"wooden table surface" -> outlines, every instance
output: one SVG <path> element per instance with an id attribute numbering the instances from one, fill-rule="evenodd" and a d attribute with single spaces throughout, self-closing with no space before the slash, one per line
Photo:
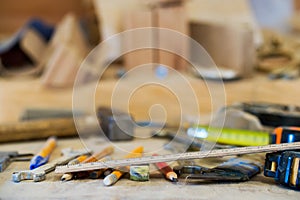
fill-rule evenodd
<path id="1" fill-rule="evenodd" d="M 0 199 L 31 199 L 35 198 L 56 199 L 151 199 L 239 199 L 299 199 L 300 193 L 296 191 L 284 188 L 275 183 L 274 179 L 265 177 L 261 174 L 247 182 L 239 183 L 218 183 L 187 185 L 181 180 L 177 185 L 160 178 L 154 178 L 146 182 L 135 182 L 124 178 L 111 187 L 106 187 L 102 184 L 102 180 L 75 180 L 64 183 L 60 181 L 60 175 L 53 173 L 48 174 L 45 181 L 37 183 L 30 181 L 15 183 L 11 181 L 11 173 L 23 169 L 28 169 L 28 162 L 13 162 L 5 171 L 0 174 Z M 128 103 L 124 102 L 123 94 L 131 87 L 127 86 L 134 82 L 133 79 L 143 79 L 146 75 L 141 75 L 140 77 L 128 78 L 118 85 L 121 92 L 116 95 L 116 102 L 115 106 L 121 109 L 128 108 L 137 120 L 149 119 L 149 108 L 151 117 L 159 118 L 165 115 L 168 122 L 177 122 L 181 116 L 190 119 L 200 115 L 200 121 L 210 116 L 212 101 L 204 81 L 194 78 L 187 78 L 196 93 L 200 109 L 200 113 L 189 103 L 191 96 L 184 88 L 178 91 L 183 98 L 179 102 L 187 107 L 184 113 L 180 113 L 180 108 L 175 95 L 166 88 L 155 85 L 148 85 L 144 87 L 137 87 L 130 97 Z M 0 78 L 0 123 L 17 121 L 23 109 L 28 107 L 67 108 L 72 108 L 72 88 L 58 89 L 52 89 L 41 87 L 39 79 L 7 79 Z M 263 101 L 299 105 L 298 85 L 300 80 L 281 80 L 271 81 L 261 74 L 254 77 L 232 82 L 224 83 L 224 91 L 219 91 L 223 86 L 218 82 L 210 83 L 218 89 L 209 91 L 215 93 L 211 96 L 226 99 L 225 105 L 240 101 Z M 161 148 L 166 141 L 150 138 L 137 138 L 130 142 L 122 142 L 116 143 L 116 148 L 113 158 L 119 158 L 125 154 L 124 149 L 130 151 L 134 146 L 143 145 L 146 153 Z M 108 144 L 99 138 L 93 138 L 82 142 L 78 137 L 66 139 L 59 139 L 58 145 L 50 159 L 58 157 L 61 149 L 65 147 L 82 148 L 84 144 L 93 149 L 101 148 Z M 117 83 L 115 79 L 108 79 L 101 81 L 95 93 L 96 105 L 111 105 L 111 95 Z M 45 141 L 31 141 L 27 142 L 5 143 L 0 145 L 0 151 L 10 151 L 17 150 L 21 153 L 31 152 L 36 153 Z M 156 104 L 164 105 L 164 111 L 159 107 L 150 107 Z M 170 153 L 167 151 L 162 149 L 162 153 Z M 222 105 L 218 100 L 216 105 Z M 176 87 L 180 88 L 180 83 Z"/>

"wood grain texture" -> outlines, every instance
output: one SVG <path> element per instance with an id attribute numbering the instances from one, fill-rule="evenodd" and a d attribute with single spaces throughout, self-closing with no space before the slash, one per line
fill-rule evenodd
<path id="1" fill-rule="evenodd" d="M 57 136 L 61 137 L 72 136 L 77 136 L 77 133 L 73 118 L 68 119 L 56 119 L 38 120 L 28 121 L 13 123 L 4 124 L 0 124 L 0 142 L 7 142 L 27 140 L 40 139 L 47 138 L 51 136 Z"/>
<path id="2" fill-rule="evenodd" d="M 0 100 L 1 104 L 0 109 L 0 122 L 16 122 L 24 109 L 29 107 L 44 108 L 61 108 L 72 109 L 72 88 L 54 89 L 49 89 L 45 88 L 40 85 L 39 79 L 0 79 Z M 224 83 L 226 104 L 231 104 L 238 101 L 265 101 L 269 102 L 299 105 L 298 85 L 300 84 L 300 80 L 298 79 L 292 81 L 282 80 L 276 80 L 270 81 L 263 75 L 258 74 L 254 77 L 231 82 Z M 176 97 L 170 91 L 165 88 L 155 86 L 150 86 L 142 88 L 134 93 L 128 104 L 121 99 L 129 89 L 128 84 L 135 82 L 129 79 L 125 79 L 123 84 L 119 85 L 121 93 L 117 95 L 120 97 L 115 106 L 118 108 L 124 108 L 124 106 L 128 106 L 131 113 L 138 120 L 148 119 L 149 115 L 148 111 L 152 104 L 161 103 L 165 108 L 171 121 L 177 119 L 180 111 Z M 188 78 L 189 81 L 196 94 L 199 103 L 201 114 L 205 115 L 211 113 L 211 100 L 206 83 L 202 79 Z M 111 96 L 117 84 L 117 80 L 107 78 L 98 85 L 95 95 L 96 101 L 96 106 L 111 106 Z M 184 94 L 183 103 L 187 104 L 190 100 L 190 96 Z M 215 82 L 216 86 L 215 93 L 222 95 L 223 92 L 217 90 L 220 83 Z M 195 110 L 191 107 L 189 115 L 196 115 Z M 142 74 L 135 79 L 142 79 L 148 75 Z M 182 93 L 186 94 L 183 88 Z M 179 88 L 181 83 L 177 83 Z M 83 101 L 87 99 L 83 97 Z"/>

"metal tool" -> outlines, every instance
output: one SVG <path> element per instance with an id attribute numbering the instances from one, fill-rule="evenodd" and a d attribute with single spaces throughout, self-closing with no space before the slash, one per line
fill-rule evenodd
<path id="1" fill-rule="evenodd" d="M 7 151 L 9 152 L 4 151 L 0 151 L 0 172 L 4 171 L 9 165 L 11 162 L 16 161 L 30 161 L 30 160 L 33 155 L 34 154 L 28 153 L 24 154 L 20 154 L 16 151 Z"/>
<path id="2" fill-rule="evenodd" d="M 51 108 L 53 109 L 47 108 L 28 108 L 24 110 L 20 116 L 20 121 L 37 120 L 43 119 L 62 118 L 73 118 L 73 115 L 80 116 L 84 116 L 84 112 L 83 111 L 67 109 L 57 108 Z"/>
<path id="3" fill-rule="evenodd" d="M 13 172 L 12 176 L 12 180 L 15 182 L 19 182 L 23 180 L 32 180 L 35 182 L 37 182 L 45 180 L 46 176 L 46 174 L 54 170 L 57 165 L 62 165 L 67 163 L 71 160 L 78 156 L 89 153 L 91 153 L 85 149 L 75 150 L 69 148 L 67 149 L 63 149 L 62 152 L 63 156 L 49 163 L 37 168 L 33 170 L 26 170 L 17 172 Z"/>
<path id="4" fill-rule="evenodd" d="M 58 173 L 63 173 L 94 170 L 105 168 L 113 168 L 123 166 L 129 166 L 135 164 L 146 164 L 162 162 L 169 162 L 179 160 L 185 160 L 205 158 L 214 157 L 218 157 L 235 155 L 250 154 L 257 153 L 272 152 L 286 150 L 291 150 L 300 149 L 300 142 L 296 142 L 294 143 L 290 143 L 276 144 L 261 146 L 254 146 L 244 147 L 225 149 L 220 149 L 208 151 L 189 152 L 185 153 L 171 154 L 155 156 L 147 156 L 139 158 L 131 158 L 115 160 L 103 162 L 98 162 L 81 164 L 70 166 L 64 165 L 66 166 L 57 166 L 55 172 Z"/>
<path id="5" fill-rule="evenodd" d="M 194 180 L 199 181 L 246 181 L 255 175 L 260 172 L 261 168 L 259 164 L 253 163 L 249 161 L 236 158 L 231 159 L 212 169 L 200 166 L 177 166 L 173 168 L 174 172 L 181 178 L 185 178 L 189 182 Z"/>
<path id="6" fill-rule="evenodd" d="M 226 108 L 234 108 L 242 110 L 256 116 L 260 121 L 262 125 L 267 126 L 275 127 L 282 126 L 300 126 L 300 108 L 299 106 L 291 105 L 277 104 L 273 103 L 257 102 L 250 102 L 248 103 L 238 103 L 228 107 Z"/>
<path id="7" fill-rule="evenodd" d="M 274 129 L 273 134 L 276 137 L 273 137 L 277 140 L 273 142 L 277 144 L 282 143 L 287 143 L 296 142 L 300 141 L 300 127 L 278 127 Z"/>
<path id="8" fill-rule="evenodd" d="M 103 107 L 99 107 L 101 108 L 98 108 L 97 113 L 100 123 L 101 128 L 108 139 L 112 141 L 127 140 L 132 140 L 133 138 L 134 129 L 134 125 L 132 117 L 128 114 L 124 112 L 122 112 L 118 110 L 114 110 L 114 111 L 108 108 Z"/>
<path id="9" fill-rule="evenodd" d="M 264 171 L 264 175 L 268 177 L 272 177 L 276 180 L 275 181 L 287 187 L 289 187 L 293 189 L 300 190 L 300 152 L 292 151 L 285 151 L 283 152 L 270 153 L 266 154 L 266 155 Z"/>

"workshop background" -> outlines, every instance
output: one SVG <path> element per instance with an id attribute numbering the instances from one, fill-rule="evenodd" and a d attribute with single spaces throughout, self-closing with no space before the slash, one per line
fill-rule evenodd
<path id="1" fill-rule="evenodd" d="M 298 86 L 300 80 L 300 0 L 81 0 L 51 1 L 47 0 L 0 0 L 0 195 L 0 199 L 30 199 L 34 198 L 57 199 L 65 198 L 144 199 L 234 199 L 299 199 L 300 179 L 300 156 L 299 152 L 300 130 L 300 110 Z M 172 162 L 142 165 L 130 163 L 117 179 L 109 178 L 121 168 L 87 171 L 82 164 L 80 172 L 64 173 L 54 172 L 56 166 L 67 164 L 73 157 L 79 164 L 78 156 L 83 154 L 88 159 L 82 163 L 94 162 L 110 154 L 112 158 L 105 157 L 103 161 L 126 158 L 146 156 L 169 155 Z M 173 154 L 178 153 L 209 151 L 220 150 L 221 156 L 183 161 L 174 159 Z M 30 170 L 39 166 L 31 160 L 40 155 L 54 165 L 42 170 Z M 234 153 L 236 147 L 249 147 L 249 155 Z M 135 48 L 144 43 L 158 48 Z M 229 157 L 221 155 L 222 151 L 234 152 Z M 277 152 L 270 151 L 270 144 L 277 145 Z M 268 149 L 254 154 L 257 148 Z M 149 27 L 162 28 L 160 33 Z M 30 161 L 24 157 L 35 155 Z M 57 170 L 66 170 L 66 165 Z M 63 163 L 56 160 L 66 158 Z"/>

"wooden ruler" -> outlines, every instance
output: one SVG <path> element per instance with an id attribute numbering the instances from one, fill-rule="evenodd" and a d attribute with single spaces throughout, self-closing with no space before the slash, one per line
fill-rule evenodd
<path id="1" fill-rule="evenodd" d="M 139 164 L 146 164 L 162 162 L 167 162 L 179 160 L 184 160 L 205 158 L 238 155 L 259 153 L 280 151 L 289 150 L 300 149 L 300 142 L 296 142 L 294 143 L 290 143 L 276 144 L 261 146 L 254 146 L 234 148 L 224 149 L 220 149 L 208 151 L 188 152 L 186 153 L 170 154 L 155 156 L 148 156 L 137 158 L 124 159 L 105 161 L 107 162 L 97 162 L 74 165 L 57 166 L 55 172 L 60 174 L 74 172 L 83 171 L 96 170 L 106 168 L 113 168 L 117 167 L 134 165 Z"/>

